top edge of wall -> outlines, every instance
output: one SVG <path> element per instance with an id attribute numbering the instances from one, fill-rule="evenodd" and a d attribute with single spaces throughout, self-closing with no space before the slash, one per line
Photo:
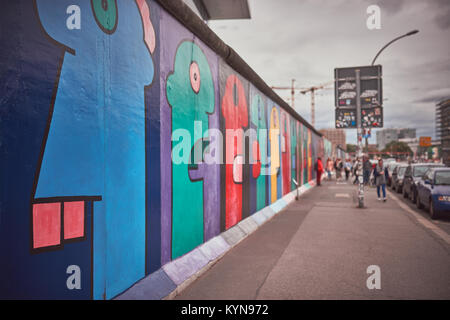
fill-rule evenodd
<path id="1" fill-rule="evenodd" d="M 254 85 L 258 89 L 269 98 L 286 110 L 289 114 L 313 131 L 322 138 L 323 135 L 301 116 L 288 104 L 272 90 L 252 68 L 229 46 L 225 43 L 205 24 L 203 20 L 199 17 L 181 0 L 154 0 L 159 4 L 199 38 L 234 69 Z"/>

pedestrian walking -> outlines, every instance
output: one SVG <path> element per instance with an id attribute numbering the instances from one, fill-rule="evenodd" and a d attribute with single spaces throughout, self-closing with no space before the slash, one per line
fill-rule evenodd
<path id="1" fill-rule="evenodd" d="M 339 157 L 336 161 L 335 169 L 336 171 L 336 179 L 337 181 L 341 180 L 342 174 L 343 164 L 341 159 Z"/>
<path id="2" fill-rule="evenodd" d="M 363 159 L 363 181 L 364 185 L 368 185 L 369 183 L 370 176 L 372 169 L 372 165 L 370 162 L 368 157 L 364 156 Z"/>
<path id="3" fill-rule="evenodd" d="M 376 182 L 377 190 L 378 200 L 383 200 L 385 203 L 386 199 L 386 183 L 388 176 L 388 172 L 387 168 L 383 164 L 383 160 L 380 158 L 374 170 L 375 184 Z M 383 199 L 381 199 L 380 190 L 381 189 L 382 189 L 383 197 Z"/>
<path id="4" fill-rule="evenodd" d="M 324 171 L 323 165 L 321 159 L 321 157 L 318 157 L 316 164 L 317 182 L 317 186 L 320 186 L 321 184 L 321 177 Z"/>
<path id="5" fill-rule="evenodd" d="M 331 181 L 332 177 L 333 162 L 332 161 L 330 158 L 328 158 L 326 164 L 326 169 L 328 180 Z"/>
<path id="6" fill-rule="evenodd" d="M 345 174 L 346 181 L 348 181 L 351 171 L 351 167 L 352 167 L 350 159 L 346 159 L 344 166 Z"/>

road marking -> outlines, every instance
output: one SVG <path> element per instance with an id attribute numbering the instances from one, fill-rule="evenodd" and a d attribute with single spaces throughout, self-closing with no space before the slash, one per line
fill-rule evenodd
<path id="1" fill-rule="evenodd" d="M 335 197 L 347 198 L 350 198 L 350 195 L 347 193 L 337 193 L 336 192 Z"/>
<path id="2" fill-rule="evenodd" d="M 389 191 L 387 189 L 387 192 L 391 198 L 392 198 L 398 203 L 400 207 L 406 211 L 414 216 L 418 222 L 422 224 L 423 226 L 432 231 L 442 239 L 448 244 L 450 244 L 450 235 L 448 234 L 443 230 L 435 224 L 426 219 L 419 214 L 412 210 L 409 206 L 405 204 L 395 196 Z"/>
<path id="3" fill-rule="evenodd" d="M 348 185 L 347 187 L 342 187 L 332 186 L 328 187 L 329 189 L 338 190 L 343 190 L 351 188 L 352 189 L 355 187 L 353 186 Z"/>

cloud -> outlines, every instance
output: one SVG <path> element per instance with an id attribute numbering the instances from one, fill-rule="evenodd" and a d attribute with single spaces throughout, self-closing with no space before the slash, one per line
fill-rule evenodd
<path id="1" fill-rule="evenodd" d="M 436 101 L 450 94 L 450 45 L 448 32 L 450 0 L 365 0 L 285 0 L 281 1 L 265 0 L 249 0 L 253 19 L 238 21 L 211 21 L 210 27 L 228 44 L 260 75 L 269 86 L 289 86 L 294 78 L 298 87 L 309 87 L 333 80 L 333 70 L 337 67 L 367 65 L 382 46 L 394 38 L 410 30 L 419 29 L 419 34 L 397 41 L 384 51 L 376 61 L 383 66 L 383 97 L 389 99 L 384 102 L 385 127 L 416 127 L 421 133 L 434 133 L 434 109 Z M 330 90 L 317 92 L 316 99 L 316 128 L 334 127 L 334 91 Z M 366 26 L 367 13 L 366 8 L 372 4 L 378 4 L 382 10 L 382 28 L 378 30 L 368 30 Z M 297 94 L 295 100 L 295 106 L 301 116 L 310 121 L 310 94 L 303 95 Z M 283 98 L 290 97 L 289 90 L 275 91 Z M 347 139 L 356 139 L 355 130 L 347 130 Z M 445 21 L 439 21 L 439 16 L 445 16 Z M 231 29 L 236 26 L 240 27 L 238 31 Z M 226 29 L 219 26 L 228 26 Z"/>
<path id="2" fill-rule="evenodd" d="M 378 5 L 382 11 L 383 12 L 387 11 L 388 13 L 392 15 L 396 14 L 400 12 L 404 6 L 405 2 L 404 0 L 376 0 L 374 1 L 368 0 L 368 3 Z"/>
<path id="3" fill-rule="evenodd" d="M 448 0 L 433 0 L 429 1 L 430 8 L 431 7 L 436 11 L 436 15 L 435 16 L 434 21 L 438 27 L 444 30 L 449 29 L 450 27 L 450 18 L 449 20 L 450 12 L 450 1 Z"/>
<path id="4" fill-rule="evenodd" d="M 412 102 L 415 103 L 431 103 L 435 104 L 445 99 L 449 99 L 450 97 L 450 88 L 443 88 L 439 89 L 433 90 L 429 92 L 423 97 Z"/>

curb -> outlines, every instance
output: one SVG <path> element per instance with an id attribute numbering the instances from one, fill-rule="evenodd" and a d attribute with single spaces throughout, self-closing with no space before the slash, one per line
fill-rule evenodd
<path id="1" fill-rule="evenodd" d="M 301 196 L 307 191 L 315 186 L 315 181 L 310 181 L 299 188 L 287 194 L 270 205 L 253 214 L 219 235 L 211 239 L 182 256 L 166 264 L 156 271 L 142 279 L 113 299 L 122 300 L 169 300 L 173 299 L 199 277 L 208 270 L 215 264 L 231 249 L 255 231 L 294 201 L 297 195 Z"/>

